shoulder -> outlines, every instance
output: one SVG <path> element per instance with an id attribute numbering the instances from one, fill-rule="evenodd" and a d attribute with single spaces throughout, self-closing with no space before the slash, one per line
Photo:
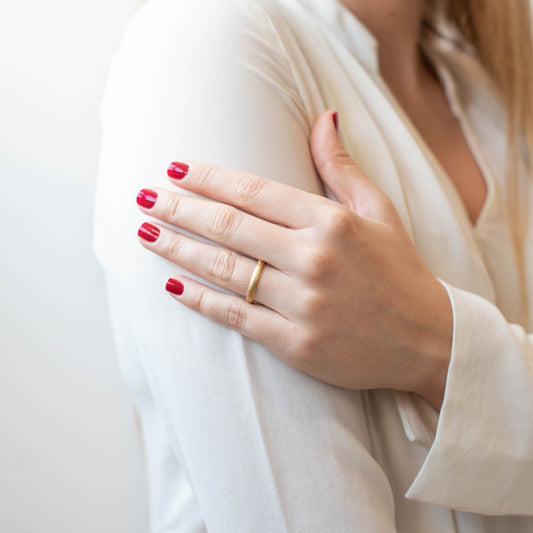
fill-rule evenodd
<path id="1" fill-rule="evenodd" d="M 220 70 L 223 66 L 231 71 L 246 68 L 264 71 L 275 68 L 277 72 L 283 71 L 288 74 L 292 71 L 290 58 L 284 43 L 291 38 L 290 17 L 284 5 L 298 2 L 294 0 L 149 0 L 131 18 L 111 62 L 125 66 L 128 71 L 139 70 L 146 74 L 171 68 L 186 68 L 188 72 L 197 73 L 210 68 Z"/>
<path id="2" fill-rule="evenodd" d="M 291 110 L 297 117 L 303 128 L 307 130 L 307 111 L 302 100 L 301 87 L 295 73 L 293 53 L 285 46 L 291 29 L 282 26 L 287 19 L 283 5 L 298 4 L 299 0 L 149 0 L 133 16 L 112 59 L 100 110 L 101 116 L 117 116 L 120 109 L 127 118 L 134 113 L 146 119 L 146 123 L 156 123 L 159 113 L 180 115 L 190 113 L 207 118 L 211 114 L 219 117 L 232 111 L 244 117 L 242 109 L 249 109 L 249 117 L 262 117 L 262 124 L 271 123 L 276 114 L 272 110 L 273 105 Z"/>
<path id="3" fill-rule="evenodd" d="M 169 83 L 175 92 L 177 87 L 181 97 L 193 97 L 200 102 L 200 96 L 220 99 L 223 94 L 262 94 L 257 90 L 258 86 L 275 88 L 280 97 L 284 95 L 294 101 L 299 101 L 299 86 L 295 80 L 293 60 L 285 44 L 291 36 L 283 3 L 297 3 L 297 0 L 150 0 L 133 15 L 113 56 L 107 83 L 110 93 L 113 86 L 118 88 L 117 93 L 123 95 L 133 90 L 140 101 L 161 99 L 160 91 L 168 91 Z"/>
<path id="4" fill-rule="evenodd" d="M 134 32 L 151 31 L 153 37 L 166 32 L 177 41 L 183 40 L 184 36 L 191 37 L 195 33 L 199 37 L 210 42 L 222 36 L 227 37 L 232 34 L 237 36 L 251 33 L 260 33 L 267 35 L 275 32 L 276 23 L 282 24 L 288 15 L 284 0 L 150 0 L 134 14 L 131 20 L 127 32 Z"/>

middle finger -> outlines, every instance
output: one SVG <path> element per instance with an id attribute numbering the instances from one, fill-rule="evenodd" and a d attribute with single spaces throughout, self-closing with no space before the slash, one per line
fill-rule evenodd
<path id="1" fill-rule="evenodd" d="M 154 189 L 149 191 L 153 195 L 155 191 L 155 203 L 150 207 L 145 207 L 138 201 L 140 209 L 154 217 L 241 252 L 253 258 L 262 259 L 282 271 L 291 271 L 292 259 L 296 244 L 297 232 L 277 225 L 241 211 L 234 207 L 214 201 L 195 198 L 161 189 Z M 145 190 L 139 193 L 140 197 Z"/>

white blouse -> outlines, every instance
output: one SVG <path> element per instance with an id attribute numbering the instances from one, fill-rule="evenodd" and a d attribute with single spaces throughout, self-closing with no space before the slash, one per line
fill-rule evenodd
<path id="1" fill-rule="evenodd" d="M 533 219 L 525 229 L 527 294 L 520 290 L 505 201 L 505 117 L 489 79 L 476 59 L 443 38 L 424 38 L 422 45 L 443 83 L 450 104 L 487 182 L 489 195 L 474 228 L 455 187 L 380 77 L 376 39 L 346 8 L 334 0 L 151 0 L 135 15 L 113 59 L 101 110 L 103 131 L 96 210 L 95 250 L 107 274 L 113 323 L 122 368 L 140 415 L 145 440 L 153 532 L 279 532 L 524 533 L 533 531 L 533 337 L 533 317 L 525 329 L 519 325 L 521 297 L 533 308 Z M 168 187 L 166 168 L 173 160 L 196 159 L 232 169 L 248 171 L 320 194 L 323 190 L 309 151 L 308 136 L 317 116 L 326 109 L 337 109 L 342 141 L 351 155 L 393 201 L 422 258 L 447 289 L 453 307 L 454 335 L 445 396 L 440 415 L 416 395 L 385 390 L 351 391 L 331 386 L 299 373 L 259 345 L 187 309 L 165 294 L 165 280 L 181 269 L 142 248 L 135 232 L 146 217 L 136 208 L 135 195 L 141 187 Z M 533 180 L 529 180 L 525 200 L 533 211 Z"/>

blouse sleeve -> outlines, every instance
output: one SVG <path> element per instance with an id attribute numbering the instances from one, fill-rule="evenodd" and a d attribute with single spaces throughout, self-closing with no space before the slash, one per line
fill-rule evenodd
<path id="1" fill-rule="evenodd" d="M 443 283 L 450 297 L 454 318 L 453 344 L 444 400 L 438 422 L 435 438 L 424 463 L 406 496 L 412 499 L 433 503 L 452 508 L 489 515 L 533 515 L 533 336 L 517 325 L 510 325 L 496 307 L 481 297 Z"/>
<path id="2" fill-rule="evenodd" d="M 113 60 L 100 113 L 103 129 L 96 208 L 95 250 L 116 292 L 120 293 L 141 360 L 157 405 L 168 426 L 174 452 L 184 468 L 209 532 L 281 531 L 359 531 L 386 533 L 395 531 L 393 497 L 386 476 L 372 456 L 361 393 L 331 386 L 299 373 L 259 345 L 178 304 L 164 290 L 166 279 L 181 269 L 144 249 L 137 241 L 136 230 L 145 217 L 136 209 L 135 198 L 139 188 L 153 186 L 171 188 L 165 170 L 172 160 L 197 159 L 232 169 L 251 172 L 320 194 L 322 190 L 308 147 L 311 117 L 307 116 L 292 75 L 292 66 L 271 19 L 258 1 L 230 0 L 152 0 L 135 15 Z"/>

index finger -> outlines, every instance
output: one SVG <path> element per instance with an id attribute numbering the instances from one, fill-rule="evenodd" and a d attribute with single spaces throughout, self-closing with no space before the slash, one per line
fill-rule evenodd
<path id="1" fill-rule="evenodd" d="M 271 180 L 249 173 L 229 170 L 200 162 L 188 160 L 184 162 L 172 162 L 167 173 L 173 184 L 201 195 L 215 199 L 242 209 L 265 220 L 294 229 L 298 229 L 311 226 L 319 220 L 319 211 L 324 207 L 325 198 L 279 182 Z"/>

